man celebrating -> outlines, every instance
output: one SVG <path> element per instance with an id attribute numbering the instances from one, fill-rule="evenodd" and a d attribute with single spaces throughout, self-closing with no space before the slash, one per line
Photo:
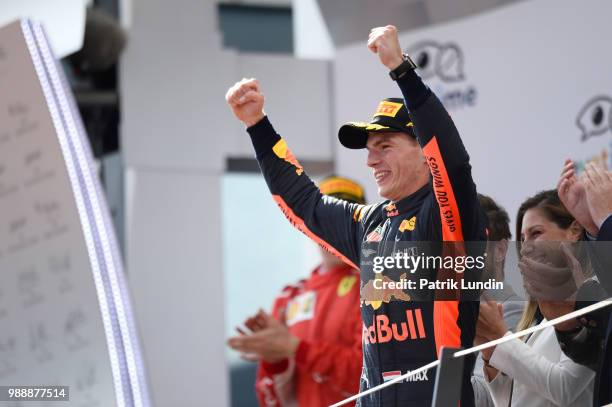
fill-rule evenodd
<path id="1" fill-rule="evenodd" d="M 379 242 L 386 254 L 398 243 L 486 241 L 484 216 L 480 209 L 467 153 L 452 120 L 438 99 L 423 83 L 414 70 L 416 64 L 402 53 L 395 26 L 373 28 L 367 46 L 390 71 L 391 78 L 397 82 L 404 97 L 405 106 L 401 99 L 387 99 L 381 102 L 370 123 L 348 123 L 339 130 L 340 143 L 349 148 L 368 148 L 367 165 L 372 169 L 380 194 L 386 201 L 376 205 L 364 206 L 324 196 L 306 175 L 284 140 L 275 131 L 263 110 L 264 99 L 256 79 L 245 79 L 232 86 L 225 97 L 236 117 L 245 124 L 251 137 L 262 172 L 275 200 L 289 220 L 302 232 L 352 266 L 365 266 L 360 251 L 362 243 Z M 472 345 L 478 311 L 478 301 L 446 300 L 412 301 L 410 296 L 401 292 L 393 296 L 384 296 L 380 302 L 368 297 L 362 303 L 361 312 L 364 323 L 362 389 L 380 384 L 385 380 L 415 369 L 436 359 L 442 346 L 467 347 Z M 431 405 L 434 378 L 430 371 L 360 399 L 360 405 L 370 406 Z M 462 382 L 462 406 L 474 405 L 470 376 L 473 366 L 472 358 L 466 360 Z M 361 268 L 362 284 L 372 280 Z"/>

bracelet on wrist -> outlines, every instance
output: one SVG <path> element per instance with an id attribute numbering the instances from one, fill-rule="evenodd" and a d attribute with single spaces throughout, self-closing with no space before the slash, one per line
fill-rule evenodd
<path id="1" fill-rule="evenodd" d="M 408 72 L 415 69 L 417 66 L 407 54 L 402 54 L 403 62 L 399 64 L 396 68 L 390 71 L 389 74 L 392 80 L 396 81 L 404 76 Z"/>
<path id="2" fill-rule="evenodd" d="M 495 368 L 489 363 L 490 359 L 486 359 L 483 357 L 482 359 L 484 363 L 485 368 L 486 367 L 493 368 Z"/>

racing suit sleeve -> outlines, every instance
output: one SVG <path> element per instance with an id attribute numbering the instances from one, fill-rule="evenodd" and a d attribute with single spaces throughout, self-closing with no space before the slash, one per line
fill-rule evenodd
<path id="1" fill-rule="evenodd" d="M 277 134 L 266 116 L 260 122 L 247 129 L 252 141 L 261 170 L 274 199 L 285 215 L 294 226 L 320 245 L 343 260 L 347 264 L 357 269 L 359 262 L 359 244 L 363 230 L 360 221 L 371 207 L 352 203 L 322 195 L 318 188 L 304 172 L 300 164 L 295 158 L 284 140 Z"/>
<path id="2" fill-rule="evenodd" d="M 264 362 L 258 366 L 256 384 L 256 390 L 257 398 L 261 407 L 286 407 L 298 405 L 295 390 L 294 376 L 295 368 L 293 361 L 286 359 L 280 362 L 269 364 Z"/>
<path id="3" fill-rule="evenodd" d="M 485 217 L 481 210 L 475 185 L 473 181 L 469 157 L 456 127 L 449 114 L 435 94 L 427 88 L 415 71 L 410 71 L 397 81 L 406 103 L 418 141 L 421 147 L 432 176 L 431 181 L 439 209 L 442 242 L 483 242 L 487 240 L 485 230 Z M 455 300 L 434 300 L 434 333 L 436 348 L 438 355 L 443 346 L 458 348 L 472 347 L 480 305 L 476 298 L 466 300 L 465 292 L 461 291 L 459 296 L 454 296 Z M 473 393 L 470 379 L 475 360 L 475 355 L 468 355 L 465 360 L 461 401 L 462 405 L 473 405 Z M 464 243 L 446 243 L 443 249 L 448 254 L 449 249 L 456 255 L 466 255 Z M 462 274 L 452 272 L 448 277 L 472 279 L 478 279 L 479 274 L 471 269 Z M 447 270 L 439 270 L 438 279 L 446 277 Z M 481 254 L 482 247 L 472 254 Z"/>
<path id="4" fill-rule="evenodd" d="M 475 241 L 486 240 L 485 229 L 475 185 L 472 178 L 469 156 L 460 137 L 457 129 L 449 114 L 434 93 L 429 90 L 414 71 L 410 71 L 397 81 L 405 99 L 418 141 L 423 151 L 432 175 L 432 184 L 440 210 L 443 240 L 447 242 Z"/>
<path id="5" fill-rule="evenodd" d="M 295 364 L 293 360 L 285 359 L 275 363 L 270 363 L 263 361 L 259 363 L 256 376 L 256 382 L 255 386 L 257 398 L 261 407 L 284 407 L 297 405 L 297 401 L 294 382 Z M 280 321 L 284 321 L 285 317 L 285 312 L 288 301 L 294 292 L 295 288 L 290 286 L 284 289 L 282 294 L 275 299 L 272 309 L 272 316 Z"/>

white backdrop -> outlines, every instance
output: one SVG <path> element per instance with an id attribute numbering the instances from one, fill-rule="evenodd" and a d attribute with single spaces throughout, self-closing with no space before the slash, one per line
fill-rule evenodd
<path id="1" fill-rule="evenodd" d="M 540 190 L 554 187 L 564 159 L 569 157 L 582 162 L 610 148 L 612 137 L 612 93 L 612 54 L 608 45 L 612 34 L 609 18 L 612 13 L 612 2 L 604 0 L 534 0 L 520 3 L 456 22 L 400 34 L 401 45 L 409 51 L 415 60 L 429 61 L 420 72 L 428 84 L 446 104 L 459 129 L 472 160 L 475 181 L 480 192 L 491 195 L 508 210 L 512 218 L 523 199 Z M 338 49 L 334 69 L 336 128 L 346 121 L 369 119 L 380 98 L 400 95 L 395 83 L 390 80 L 386 70 L 366 48 L 368 28 L 364 28 L 364 42 Z M 373 179 L 365 164 L 365 153 L 338 148 L 335 153 L 338 174 L 349 175 L 364 182 L 371 197 L 377 196 Z M 594 134 L 583 141 L 577 121 Z M 594 98 L 599 96 L 606 98 L 586 105 Z"/>

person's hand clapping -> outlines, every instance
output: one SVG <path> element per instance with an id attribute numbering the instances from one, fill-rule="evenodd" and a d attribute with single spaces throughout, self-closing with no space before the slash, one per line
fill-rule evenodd
<path id="1" fill-rule="evenodd" d="M 286 326 L 267 313 L 260 311 L 257 315 L 246 320 L 245 324 L 253 332 L 249 333 L 239 330 L 240 335 L 233 337 L 228 340 L 228 346 L 241 353 L 241 357 L 246 360 L 253 361 L 259 361 L 263 360 L 270 363 L 277 362 L 294 355 L 300 342 L 299 339 L 291 334 Z"/>
<path id="2" fill-rule="evenodd" d="M 479 341 L 479 344 L 492 341 L 501 338 L 508 330 L 505 322 L 503 318 L 503 306 L 495 301 L 491 301 L 484 299 L 480 301 L 480 310 L 476 330 L 477 344 Z M 482 350 L 483 357 L 488 360 L 496 347 L 493 347 Z"/>
<path id="3" fill-rule="evenodd" d="M 590 163 L 585 166 L 584 177 L 584 183 L 586 198 L 590 214 L 594 222 L 598 229 L 612 212 L 612 173 L 599 164 Z"/>

